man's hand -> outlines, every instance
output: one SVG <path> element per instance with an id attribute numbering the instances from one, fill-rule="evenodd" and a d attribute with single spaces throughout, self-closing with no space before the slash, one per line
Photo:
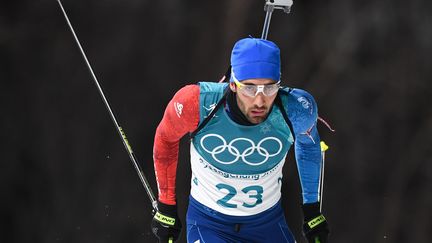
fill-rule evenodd
<path id="1" fill-rule="evenodd" d="M 176 205 L 169 205 L 158 202 L 158 211 L 156 211 L 152 220 L 151 225 L 152 231 L 154 235 L 158 238 L 160 243 L 172 242 L 176 241 L 181 231 L 182 225 L 180 220 L 177 215 L 177 209 Z"/>
<path id="2" fill-rule="evenodd" d="M 328 241 L 329 230 L 327 222 L 325 218 L 321 213 L 319 209 L 319 202 L 315 203 L 305 204 L 302 206 L 304 217 L 303 232 L 309 243 L 327 243 Z"/>

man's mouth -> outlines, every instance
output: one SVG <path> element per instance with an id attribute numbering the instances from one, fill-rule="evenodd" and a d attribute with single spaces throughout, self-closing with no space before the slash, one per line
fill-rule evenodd
<path id="1" fill-rule="evenodd" d="M 254 117 L 264 116 L 265 115 L 265 111 L 267 110 L 263 109 L 253 109 L 255 110 L 251 110 L 251 115 Z"/>

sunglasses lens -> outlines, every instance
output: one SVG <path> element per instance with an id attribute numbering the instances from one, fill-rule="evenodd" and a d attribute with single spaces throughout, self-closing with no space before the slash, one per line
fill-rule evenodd
<path id="1" fill-rule="evenodd" d="M 255 97 L 257 94 L 257 93 L 261 92 L 266 96 L 271 96 L 275 94 L 276 94 L 279 89 L 279 83 L 275 83 L 277 84 L 262 85 L 264 86 L 258 85 L 244 85 L 240 86 L 240 91 L 244 94 L 251 97 Z"/>
<path id="2" fill-rule="evenodd" d="M 269 96 L 271 96 L 275 94 L 279 89 L 279 85 L 277 84 L 271 84 L 273 85 L 268 85 L 264 86 L 264 87 L 263 91 L 264 95 Z"/>
<path id="3" fill-rule="evenodd" d="M 251 97 L 254 97 L 257 92 L 257 86 L 253 85 L 245 85 L 240 89 L 243 93 L 244 94 Z"/>

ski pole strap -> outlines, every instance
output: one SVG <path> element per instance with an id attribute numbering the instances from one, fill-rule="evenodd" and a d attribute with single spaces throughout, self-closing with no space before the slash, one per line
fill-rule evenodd
<path id="1" fill-rule="evenodd" d="M 306 237 L 309 241 L 309 242 L 320 243 L 326 243 L 329 232 L 329 230 L 327 222 L 325 218 L 322 214 L 318 214 L 320 215 L 315 215 L 314 217 L 307 220 L 305 220 L 303 227 L 303 232 Z"/>
<path id="2" fill-rule="evenodd" d="M 219 101 L 215 107 L 211 112 L 203 121 L 201 124 L 199 124 L 198 128 L 191 133 L 190 134 L 190 139 L 193 139 L 200 130 L 205 127 L 217 111 L 225 102 L 226 98 L 228 94 L 231 90 L 230 90 L 229 86 L 227 86 L 222 97 Z"/>
<path id="3" fill-rule="evenodd" d="M 161 214 L 163 213 L 157 212 L 156 211 L 155 218 L 156 220 L 167 225 L 174 226 L 175 224 L 176 219 L 172 217 L 165 215 Z"/>
<path id="4" fill-rule="evenodd" d="M 308 225 L 310 229 L 312 229 L 322 223 L 326 221 L 325 217 L 322 214 L 308 221 L 307 224 Z"/>

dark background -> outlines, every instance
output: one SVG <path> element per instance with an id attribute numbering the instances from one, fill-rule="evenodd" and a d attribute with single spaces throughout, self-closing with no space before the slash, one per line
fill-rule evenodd
<path id="1" fill-rule="evenodd" d="M 327 156 L 323 211 L 332 227 L 331 242 L 428 242 L 432 233 L 432 113 L 430 108 L 432 32 L 431 1 L 352 0 L 308 1 L 295 0 L 292 14 L 286 15 L 279 11 L 273 14 L 269 37 L 281 47 L 284 85 L 305 89 L 313 94 L 319 105 L 319 113 L 337 130 L 334 134 L 320 124 L 320 135 L 330 147 Z M 0 4 L 0 39 L 1 169 L 0 242 L 156 242 L 149 229 L 151 218 L 151 205 L 126 153 L 55 0 L 33 1 L 6 1 Z M 64 0 L 64 5 L 115 113 L 124 128 L 151 185 L 156 190 L 152 161 L 152 147 L 154 132 L 168 101 L 181 86 L 201 80 L 218 80 L 225 71 L 229 61 L 230 51 L 235 41 L 249 35 L 260 37 L 264 16 L 262 0 L 165 0 L 159 1 L 137 0 L 109 1 Z M 285 169 L 284 202 L 288 223 L 299 242 L 303 242 L 301 235 L 300 190 L 291 153 Z M 188 146 L 186 138 L 181 149 L 177 189 L 180 214 L 185 215 L 189 185 Z"/>

